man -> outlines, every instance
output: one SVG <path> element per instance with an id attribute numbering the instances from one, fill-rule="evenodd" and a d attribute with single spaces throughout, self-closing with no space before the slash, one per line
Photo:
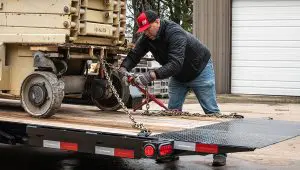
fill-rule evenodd
<path id="1" fill-rule="evenodd" d="M 134 49 L 132 49 L 122 63 L 119 70 L 122 75 L 134 68 L 145 54 L 150 51 L 154 57 L 154 58 L 163 66 L 155 70 L 140 74 L 136 77 L 135 81 L 142 85 L 147 86 L 152 80 L 170 78 L 169 87 L 169 101 L 168 108 L 181 110 L 187 93 L 189 89 L 193 90 L 201 106 L 206 114 L 219 114 L 220 112 L 216 101 L 215 80 L 213 66 L 209 49 L 196 38 L 196 37 L 182 29 L 181 26 L 171 21 L 164 20 L 160 20 L 158 16 L 155 12 L 148 10 L 140 14 L 137 20 L 139 28 L 137 32 L 143 33 L 136 43 Z M 226 164 L 226 154 L 218 154 L 213 156 L 214 157 L 213 166 L 222 166 Z"/>

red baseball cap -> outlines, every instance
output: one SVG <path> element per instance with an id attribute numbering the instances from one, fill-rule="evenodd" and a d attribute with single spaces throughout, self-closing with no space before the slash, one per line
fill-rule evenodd
<path id="1" fill-rule="evenodd" d="M 137 32 L 139 32 L 137 33 L 143 32 L 150 27 L 150 24 L 155 21 L 158 17 L 158 16 L 154 11 L 150 10 L 143 12 L 138 16 L 137 21 L 139 28 Z"/>

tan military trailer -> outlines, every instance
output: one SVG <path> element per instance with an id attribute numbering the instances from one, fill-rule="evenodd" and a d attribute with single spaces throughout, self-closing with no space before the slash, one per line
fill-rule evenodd
<path id="1" fill-rule="evenodd" d="M 120 104 L 113 94 L 107 81 L 106 72 L 124 102 L 128 101 L 129 93 L 129 88 L 122 83 L 114 66 L 117 66 L 118 60 L 118 54 L 126 52 L 125 30 L 126 22 L 126 0 L 0 0 L 0 98 L 20 99 L 23 107 L 29 114 L 35 117 L 45 118 L 53 115 L 60 106 L 64 97 L 76 97 L 89 96 L 97 107 L 103 110 L 116 110 L 120 108 Z M 98 62 L 96 72 L 92 73 L 89 70 L 91 62 Z"/>

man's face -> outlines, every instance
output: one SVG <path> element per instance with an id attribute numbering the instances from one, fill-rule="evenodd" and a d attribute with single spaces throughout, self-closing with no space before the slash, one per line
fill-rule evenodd
<path id="1" fill-rule="evenodd" d="M 150 24 L 150 27 L 144 31 L 144 33 L 149 39 L 154 40 L 156 38 L 158 31 L 160 27 L 160 21 L 158 18 L 157 20 Z"/>

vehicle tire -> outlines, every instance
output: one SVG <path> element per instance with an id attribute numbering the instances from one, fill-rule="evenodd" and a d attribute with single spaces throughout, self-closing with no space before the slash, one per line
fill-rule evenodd
<path id="1" fill-rule="evenodd" d="M 40 71 L 35 71 L 25 78 L 26 79 L 22 82 L 21 91 L 21 102 L 22 106 L 31 116 L 39 118 L 47 118 L 55 114 L 56 110 L 60 108 L 62 101 L 64 97 L 64 83 L 62 80 L 58 79 L 56 75 L 50 72 Z"/>
<path id="2" fill-rule="evenodd" d="M 125 104 L 125 106 L 128 101 L 130 96 L 129 86 L 124 83 L 121 79 L 118 73 L 119 72 L 113 71 L 111 75 L 111 78 L 113 85 L 116 89 L 120 97 Z M 109 97 L 101 99 L 96 99 L 92 97 L 92 100 L 95 105 L 100 109 L 106 111 L 115 111 L 121 108 L 121 106 L 118 101 L 114 95 L 115 94 L 111 94 Z"/>

